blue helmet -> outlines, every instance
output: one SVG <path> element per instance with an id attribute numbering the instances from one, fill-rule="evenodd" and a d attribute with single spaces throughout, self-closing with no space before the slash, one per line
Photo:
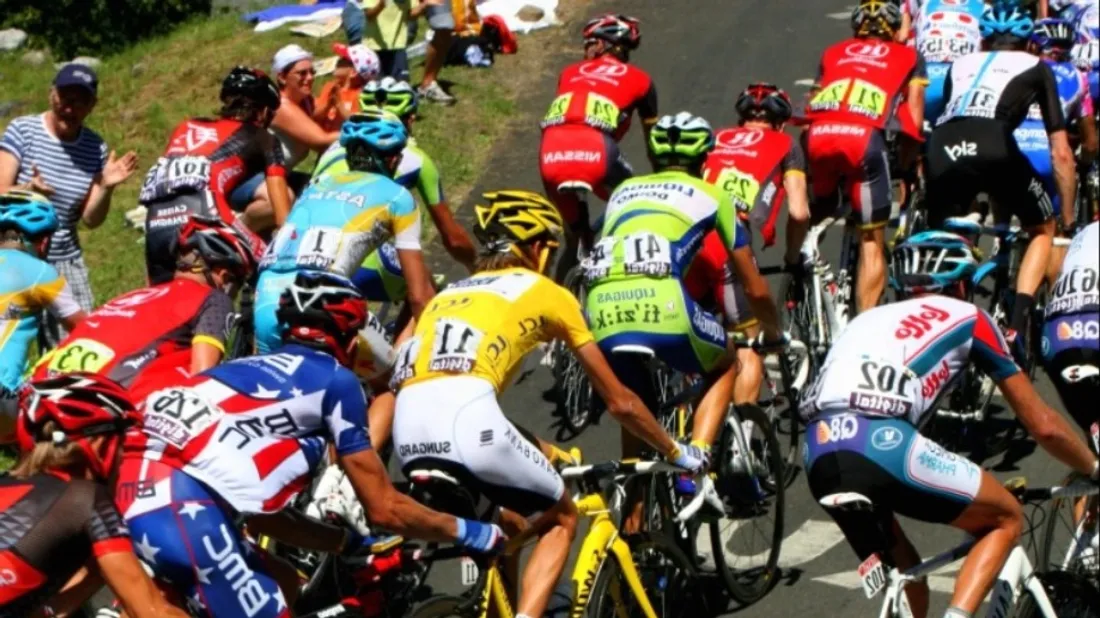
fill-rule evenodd
<path id="1" fill-rule="evenodd" d="M 0 229 L 13 227 L 29 238 L 33 238 L 51 233 L 58 228 L 58 220 L 53 205 L 49 200 L 39 194 L 28 191 L 16 190 L 11 190 L 0 196 Z"/>
<path id="2" fill-rule="evenodd" d="M 1034 22 L 1024 10 L 1014 3 L 997 2 L 992 5 L 985 7 L 979 22 L 982 39 L 987 39 L 1000 36 L 1012 36 L 1026 41 L 1034 29 Z"/>
<path id="3" fill-rule="evenodd" d="M 961 283 L 964 287 L 969 286 L 970 278 L 978 264 L 972 246 L 968 240 L 956 234 L 942 231 L 929 231 L 915 234 L 894 249 L 892 256 L 890 282 L 892 287 L 903 294 L 939 292 Z"/>
<path id="4" fill-rule="evenodd" d="M 1068 21 L 1058 18 L 1045 18 L 1034 23 L 1034 29 L 1028 40 L 1042 51 L 1053 49 L 1068 51 L 1073 47 L 1076 37 L 1072 26 Z"/>
<path id="5" fill-rule="evenodd" d="M 341 127 L 340 138 L 340 145 L 346 148 L 353 143 L 364 143 L 377 155 L 384 156 L 400 153 L 407 144 L 408 134 L 400 118 L 391 112 L 376 108 L 368 108 L 346 120 Z"/>

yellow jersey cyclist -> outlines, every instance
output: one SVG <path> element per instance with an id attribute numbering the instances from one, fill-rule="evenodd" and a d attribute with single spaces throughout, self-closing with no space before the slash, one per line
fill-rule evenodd
<path id="1" fill-rule="evenodd" d="M 445 198 L 440 171 L 433 160 L 416 142 L 412 134 L 418 108 L 418 93 L 408 82 L 387 77 L 366 83 L 359 100 L 361 109 L 380 109 L 395 114 L 402 122 L 409 136 L 394 176 L 394 181 L 411 191 L 415 188 L 439 233 L 443 245 L 451 257 L 471 271 L 477 253 L 467 232 L 455 219 Z M 393 243 L 387 242 L 369 255 L 361 267 L 351 278 L 369 301 L 400 301 L 406 297 L 406 285 Z M 327 174 L 347 171 L 346 148 L 336 142 L 319 159 L 314 174 L 315 179 Z"/>
<path id="2" fill-rule="evenodd" d="M 542 343 L 558 337 L 569 345 L 613 416 L 629 431 L 680 466 L 694 472 L 703 468 L 702 450 L 672 441 L 639 398 L 616 378 L 585 323 L 577 300 L 566 290 L 544 275 L 563 232 L 563 220 L 555 207 L 541 195 L 524 191 L 501 191 L 483 195 L 488 204 L 476 206 L 476 235 L 484 248 L 473 276 L 442 289 L 423 313 L 412 336 L 399 349 L 393 380 L 399 384 L 393 432 L 394 450 L 405 472 L 426 467 L 448 471 L 467 488 L 485 495 L 494 503 L 513 512 L 504 520 L 516 523 L 515 513 L 530 518 L 541 536 L 526 566 L 517 617 L 541 617 L 565 565 L 577 522 L 577 510 L 550 462 L 569 456 L 509 422 L 496 398 L 513 379 L 525 355 Z"/>
<path id="3" fill-rule="evenodd" d="M 279 297 L 300 271 L 327 271 L 349 278 L 356 272 L 366 256 L 391 237 L 407 284 L 409 302 L 416 317 L 434 293 L 421 249 L 419 211 L 409 192 L 393 180 L 407 142 L 407 134 L 401 121 L 394 114 L 376 109 L 368 109 L 351 117 L 341 127 L 340 143 L 346 150 L 347 172 L 323 174 L 304 191 L 261 261 L 254 314 L 257 349 L 264 354 L 281 344 L 281 333 L 275 314 Z"/>
<path id="4" fill-rule="evenodd" d="M 727 252 L 736 278 L 743 284 L 746 300 L 760 323 L 764 340 L 776 342 L 780 339 L 777 314 L 766 280 L 759 274 L 746 231 L 738 225 L 736 211 L 728 193 L 700 178 L 702 166 L 715 143 L 715 134 L 705 120 L 682 111 L 675 116 L 664 116 L 653 126 L 646 143 L 657 173 L 625 180 L 609 198 L 601 237 L 585 265 L 589 284 L 586 312 L 599 346 L 610 357 L 617 376 L 633 388 L 652 406 L 656 398 L 646 366 L 638 366 L 639 354 L 615 354 L 616 350 L 648 349 L 675 370 L 705 376 L 709 387 L 695 414 L 692 443 L 707 452 L 716 437 L 730 403 L 736 375 L 733 350 L 721 321 L 696 303 L 685 288 L 684 274 L 701 249 L 706 233 L 716 229 Z M 623 434 L 623 456 L 636 456 L 641 444 Z M 688 484 L 680 484 L 681 490 L 690 491 Z"/>
<path id="5" fill-rule="evenodd" d="M 23 382 L 31 344 L 37 337 L 39 329 L 39 312 L 44 309 L 58 318 L 67 330 L 72 330 L 85 316 L 66 281 L 53 266 L 41 259 L 50 235 L 59 225 L 53 205 L 45 198 L 33 192 L 13 190 L 0 195 L 0 444 L 13 440 L 17 411 L 17 393 Z"/>

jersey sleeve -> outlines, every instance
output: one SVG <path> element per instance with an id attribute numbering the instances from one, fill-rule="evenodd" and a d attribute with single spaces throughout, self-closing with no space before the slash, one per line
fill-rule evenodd
<path id="1" fill-rule="evenodd" d="M 76 300 L 71 287 L 52 265 L 42 262 L 41 270 L 34 288 L 34 297 L 37 305 L 46 309 L 53 315 L 59 318 L 67 318 L 83 310 Z"/>
<path id="2" fill-rule="evenodd" d="M 94 482 L 92 501 L 84 528 L 90 542 L 94 555 L 98 557 L 113 553 L 133 551 L 129 530 L 123 518 L 115 506 L 106 487 Z"/>
<path id="3" fill-rule="evenodd" d="M 322 404 L 322 415 L 325 426 L 339 456 L 351 455 L 372 448 L 367 427 L 367 404 L 363 389 L 353 372 L 343 367 L 337 367 L 324 396 Z"/>
<path id="4" fill-rule="evenodd" d="M 390 202 L 389 207 L 393 229 L 394 245 L 398 250 L 421 250 L 420 238 L 421 228 L 420 214 L 415 202 L 407 190 L 401 188 Z"/>
<path id="5" fill-rule="evenodd" d="M 17 161 L 22 162 L 27 144 L 27 140 L 21 129 L 22 125 L 19 118 L 10 123 L 0 139 L 0 149 L 10 153 L 15 157 Z"/>
<path id="6" fill-rule="evenodd" d="M 224 354 L 227 335 L 227 327 L 230 315 L 234 310 L 232 301 L 228 295 L 219 290 L 214 290 L 208 295 L 199 309 L 195 322 L 192 343 L 206 343 L 215 347 Z"/>
<path id="7" fill-rule="evenodd" d="M 716 192 L 720 194 L 716 222 L 716 228 L 725 246 L 730 252 L 749 245 L 749 237 L 746 231 L 738 222 L 735 208 L 728 194 L 721 191 Z"/>
<path id="8" fill-rule="evenodd" d="M 974 326 L 973 338 L 971 352 L 971 358 L 977 367 L 997 382 L 1004 380 L 1020 372 L 1020 368 L 1016 364 L 1000 329 L 990 315 L 983 309 L 977 308 L 977 319 Z"/>
<path id="9" fill-rule="evenodd" d="M 581 310 L 579 302 L 568 290 L 545 279 L 545 288 L 549 288 L 545 297 L 541 293 L 535 292 L 541 297 L 557 298 L 555 302 L 547 303 L 539 302 L 544 308 L 544 314 L 553 322 L 556 336 L 566 342 L 573 351 L 593 341 L 594 336 L 588 327 Z"/>
<path id="10" fill-rule="evenodd" d="M 791 139 L 789 148 L 782 162 L 781 167 L 784 175 L 791 173 L 798 173 L 805 174 L 807 170 L 807 166 L 805 154 L 801 146 L 797 140 Z"/>
<path id="11" fill-rule="evenodd" d="M 929 81 L 927 68 L 927 64 L 922 56 L 918 53 L 916 56 L 915 64 L 906 83 L 910 84 L 915 82 L 922 85 L 928 85 Z"/>
<path id="12" fill-rule="evenodd" d="M 417 189 L 419 194 L 425 205 L 431 208 L 445 202 L 445 199 L 439 170 L 434 161 L 429 157 L 425 153 L 421 152 L 421 165 L 417 179 Z"/>
<path id="13" fill-rule="evenodd" d="M 287 171 L 282 148 L 277 139 L 269 131 L 259 130 L 256 133 L 256 139 L 261 153 L 263 157 L 265 176 L 277 176 L 286 177 Z"/>
<path id="14" fill-rule="evenodd" d="M 1034 91 L 1038 93 L 1037 100 L 1043 117 L 1045 128 L 1048 134 L 1065 129 L 1065 120 L 1058 91 L 1056 79 L 1050 67 L 1040 61 L 1031 69 L 1035 86 Z"/>
<path id="15" fill-rule="evenodd" d="M 651 121 L 656 120 L 658 113 L 658 97 L 655 83 L 649 75 L 645 75 L 645 83 L 643 92 L 635 104 L 639 117 L 644 121 Z"/>

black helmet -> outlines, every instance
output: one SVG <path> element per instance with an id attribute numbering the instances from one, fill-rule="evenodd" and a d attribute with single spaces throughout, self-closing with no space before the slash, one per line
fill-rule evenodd
<path id="1" fill-rule="evenodd" d="M 239 96 L 247 98 L 268 109 L 277 110 L 281 100 L 279 90 L 271 79 L 261 70 L 243 66 L 236 66 L 229 73 L 223 81 L 220 96 L 223 103 L 232 97 Z"/>
<path id="2" fill-rule="evenodd" d="M 181 256 L 192 250 L 197 252 L 207 267 L 223 267 L 228 269 L 243 281 L 248 280 L 257 269 L 257 263 L 250 242 L 237 230 L 216 218 L 192 216 L 182 228 L 177 240 L 178 254 Z"/>

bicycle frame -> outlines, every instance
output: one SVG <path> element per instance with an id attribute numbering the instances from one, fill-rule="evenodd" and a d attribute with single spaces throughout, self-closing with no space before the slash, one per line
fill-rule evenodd
<path id="1" fill-rule="evenodd" d="M 811 280 L 806 298 L 812 299 L 811 311 L 813 315 L 813 323 L 814 335 L 811 348 L 815 354 L 824 355 L 830 346 L 832 337 L 847 325 L 851 298 L 851 278 L 849 274 L 849 267 L 854 264 L 853 253 L 857 248 L 849 228 L 845 229 L 839 270 L 834 277 L 829 263 L 821 259 L 819 246 L 820 238 L 828 228 L 839 225 L 844 225 L 844 221 L 833 217 L 828 217 L 811 228 L 803 244 L 802 254 L 813 266 Z M 831 303 L 825 299 L 825 286 L 835 281 L 838 291 Z M 829 330 L 827 335 L 826 324 Z"/>

